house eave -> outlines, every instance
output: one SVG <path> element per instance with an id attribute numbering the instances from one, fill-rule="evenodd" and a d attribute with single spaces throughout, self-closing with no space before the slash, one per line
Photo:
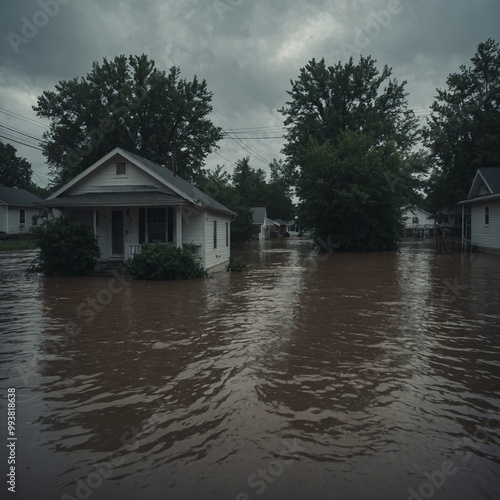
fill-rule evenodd
<path id="1" fill-rule="evenodd" d="M 470 204 L 481 203 L 485 202 L 492 201 L 500 200 L 500 192 L 499 194 L 485 195 L 487 196 L 478 197 L 462 201 L 457 204 L 459 205 L 465 205 Z"/>

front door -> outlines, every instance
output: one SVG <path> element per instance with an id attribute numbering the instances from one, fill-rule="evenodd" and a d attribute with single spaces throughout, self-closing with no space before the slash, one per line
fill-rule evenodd
<path id="1" fill-rule="evenodd" d="M 123 220 L 123 211 L 112 211 L 112 255 L 123 255 L 124 251 L 124 236 L 123 231 L 124 227 Z"/>

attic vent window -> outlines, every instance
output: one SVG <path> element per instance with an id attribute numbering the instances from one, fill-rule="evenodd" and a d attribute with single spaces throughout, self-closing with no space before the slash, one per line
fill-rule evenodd
<path id="1" fill-rule="evenodd" d="M 126 162 L 116 162 L 115 169 L 115 175 L 118 176 L 125 176 L 127 172 L 126 171 Z"/>

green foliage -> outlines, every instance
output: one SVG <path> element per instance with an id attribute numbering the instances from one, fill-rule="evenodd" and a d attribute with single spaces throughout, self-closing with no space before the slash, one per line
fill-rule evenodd
<path id="1" fill-rule="evenodd" d="M 31 228 L 31 233 L 36 244 L 40 248 L 40 252 L 31 265 L 29 272 L 41 272 L 48 276 L 86 276 L 92 273 L 100 256 L 100 251 L 97 240 L 91 228 L 79 222 L 69 218 L 58 218 L 51 220 L 44 220 L 40 226 Z"/>
<path id="2" fill-rule="evenodd" d="M 300 206 L 299 220 L 303 226 L 314 228 L 314 237 L 320 248 L 326 251 L 378 251 L 395 249 L 398 241 L 401 228 L 401 215 L 402 197 L 392 190 L 384 175 L 388 171 L 395 171 L 398 165 L 397 156 L 392 156 L 389 146 L 372 149 L 372 142 L 369 136 L 353 132 L 345 132 L 339 140 L 337 148 L 329 143 L 319 144 L 313 141 L 308 148 L 306 158 L 308 167 L 301 176 L 298 188 L 298 194 L 303 200 Z"/>
<path id="3" fill-rule="evenodd" d="M 124 270 L 134 278 L 146 280 L 181 280 L 198 279 L 207 277 L 207 272 L 196 262 L 194 254 L 194 247 L 187 246 L 178 249 L 175 245 L 156 242 L 142 245 L 141 253 L 135 255 L 124 263 Z"/>
<path id="4" fill-rule="evenodd" d="M 298 197 L 302 200 L 299 209 L 300 226 L 312 228 L 318 245 L 325 250 L 364 251 L 377 251 L 395 248 L 399 239 L 401 224 L 400 209 L 418 185 L 418 175 L 425 170 L 425 165 L 411 150 L 417 136 L 417 122 L 406 101 L 405 82 L 399 84 L 391 77 L 392 71 L 385 66 L 380 73 L 371 57 L 361 57 L 357 65 L 351 58 L 348 63 L 327 67 L 323 58 L 319 63 L 313 59 L 300 72 L 299 78 L 292 83 L 291 100 L 280 111 L 286 116 L 285 125 L 289 126 L 288 141 L 284 148 L 288 161 L 289 177 L 295 179 Z"/>
<path id="5" fill-rule="evenodd" d="M 432 114 L 424 131 L 425 142 L 430 152 L 430 158 L 435 167 L 428 185 L 428 194 L 429 210 L 433 213 L 441 209 L 453 207 L 460 201 L 466 199 L 477 168 L 500 166 L 500 45 L 491 39 L 479 44 L 475 55 L 472 59 L 472 67 L 460 66 L 460 72 L 450 74 L 447 80 L 447 90 L 438 90 L 437 98 L 431 107 Z"/>
<path id="6" fill-rule="evenodd" d="M 223 171 L 222 166 L 219 165 L 214 172 L 209 172 L 204 176 L 199 179 L 197 183 L 199 188 L 204 191 L 225 206 L 237 214 L 236 218 L 231 223 L 231 243 L 239 243 L 251 240 L 252 230 L 252 214 L 249 206 L 245 204 L 238 189 L 231 184 L 231 177 L 228 173 Z"/>
<path id="7" fill-rule="evenodd" d="M 50 130 L 44 136 L 43 150 L 50 167 L 54 185 L 59 186 L 71 179 L 117 146 L 146 157 L 161 165 L 171 165 L 174 150 L 178 174 L 188 181 L 192 181 L 202 169 L 205 157 L 216 148 L 216 144 L 222 137 L 222 130 L 214 126 L 208 117 L 212 110 L 211 101 L 212 95 L 207 89 L 206 81 L 198 81 L 196 75 L 191 82 L 180 78 L 180 69 L 172 66 L 168 73 L 155 67 L 155 63 L 145 55 L 128 57 L 121 55 L 110 61 L 104 59 L 102 64 L 94 63 L 91 72 L 84 77 L 59 82 L 54 91 L 45 91 L 38 99 L 34 108 L 38 116 L 51 119 Z"/>
<path id="8" fill-rule="evenodd" d="M 7 187 L 15 187 L 30 190 L 32 172 L 32 168 L 29 162 L 24 158 L 19 157 L 16 155 L 17 151 L 12 145 L 0 142 L 0 185 Z"/>
<path id="9" fill-rule="evenodd" d="M 237 256 L 235 257 L 231 257 L 230 260 L 229 264 L 225 267 L 228 272 L 242 272 L 246 267 L 246 263 L 244 259 L 241 257 Z"/>

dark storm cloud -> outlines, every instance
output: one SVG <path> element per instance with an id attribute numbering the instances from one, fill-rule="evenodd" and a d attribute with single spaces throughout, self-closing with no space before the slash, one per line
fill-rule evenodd
<path id="1" fill-rule="evenodd" d="M 407 79 L 411 105 L 418 108 L 430 106 L 437 87 L 444 87 L 447 74 L 469 61 L 479 43 L 490 37 L 500 40 L 500 3 L 496 0 L 443 0 L 439 1 L 417 0 L 293 0 L 179 0 L 174 2 L 134 0 L 112 1 L 43 0 L 37 1 L 2 2 L 0 14 L 0 105 L 34 117 L 31 107 L 43 90 L 52 89 L 59 80 L 89 73 L 93 62 L 123 54 L 146 54 L 155 61 L 158 67 L 167 71 L 171 65 L 180 66 L 184 78 L 203 77 L 213 93 L 214 121 L 223 128 L 280 125 L 283 117 L 276 111 L 286 102 L 291 79 L 297 78 L 300 69 L 312 58 L 324 57 L 329 65 L 371 53 L 381 68 L 385 63 L 393 68 L 395 77 L 400 81 Z M 58 12 L 47 16 L 47 21 L 27 43 L 19 43 L 16 49 L 12 33 L 22 36 L 24 22 L 42 21 L 43 6 L 56 3 Z M 279 154 L 283 141 L 261 141 L 245 142 L 268 161 Z M 220 153 L 234 161 L 250 153 L 230 140 L 221 141 Z M 217 156 L 209 158 L 209 164 L 224 161 Z M 253 157 L 257 167 L 263 165 Z"/>

